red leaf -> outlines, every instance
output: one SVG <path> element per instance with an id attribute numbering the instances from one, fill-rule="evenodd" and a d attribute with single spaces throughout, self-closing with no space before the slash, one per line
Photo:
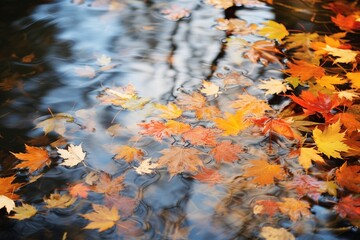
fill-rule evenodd
<path id="1" fill-rule="evenodd" d="M 339 214 L 340 216 L 344 218 L 347 217 L 350 219 L 355 220 L 359 220 L 360 218 L 360 197 L 356 198 L 353 198 L 350 194 L 350 196 L 344 197 L 341 199 L 335 207 L 335 209 Z"/>
<path id="2" fill-rule="evenodd" d="M 219 144 L 213 149 L 209 152 L 214 156 L 214 159 L 218 162 L 224 161 L 227 162 L 233 162 L 237 160 L 239 160 L 239 158 L 238 154 L 242 152 L 242 146 L 238 144 L 232 144 L 231 141 L 224 141 Z"/>
<path id="3" fill-rule="evenodd" d="M 215 130 L 202 127 L 203 126 L 198 126 L 188 131 L 183 134 L 183 138 L 187 141 L 194 145 L 205 145 L 212 146 L 216 145 L 216 139 Z"/>

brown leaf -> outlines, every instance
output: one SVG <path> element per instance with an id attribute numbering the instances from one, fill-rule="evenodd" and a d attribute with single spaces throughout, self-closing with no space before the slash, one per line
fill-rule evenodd
<path id="1" fill-rule="evenodd" d="M 124 183 L 123 185 L 124 177 L 125 176 L 119 176 L 113 179 L 110 175 L 106 173 L 102 173 L 99 177 L 99 179 L 96 183 L 96 184 L 90 187 L 91 190 L 98 193 L 102 193 L 106 195 L 118 195 L 120 191 L 124 190 Z"/>

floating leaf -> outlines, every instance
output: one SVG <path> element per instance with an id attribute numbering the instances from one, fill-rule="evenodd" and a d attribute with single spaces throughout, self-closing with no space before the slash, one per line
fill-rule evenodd
<path id="1" fill-rule="evenodd" d="M 334 63 L 345 63 L 356 62 L 356 57 L 359 53 L 359 52 L 351 50 L 345 49 L 334 48 L 330 46 L 327 45 L 323 50 L 327 51 L 328 53 L 329 54 L 338 58 L 335 59 Z"/>
<path id="2" fill-rule="evenodd" d="M 201 89 L 201 92 L 205 94 L 207 96 L 215 95 L 213 96 L 216 97 L 220 94 L 222 93 L 219 90 L 219 86 L 211 82 L 205 81 L 203 81 L 203 89 Z"/>
<path id="3" fill-rule="evenodd" d="M 98 181 L 93 185 L 89 188 L 93 191 L 98 193 L 102 193 L 109 196 L 114 195 L 118 195 L 120 191 L 124 190 L 124 183 L 123 185 L 124 177 L 125 176 L 119 176 L 115 178 L 112 178 L 109 174 L 105 173 L 102 173 L 99 177 Z"/>
<path id="4" fill-rule="evenodd" d="M 137 167 L 135 167 L 136 172 L 141 175 L 145 174 L 149 174 L 153 173 L 153 171 L 158 165 L 158 163 L 155 163 L 151 162 L 151 158 L 150 158 L 143 160 L 139 166 Z"/>
<path id="5" fill-rule="evenodd" d="M 261 81 L 262 83 L 257 86 L 260 87 L 258 88 L 267 90 L 265 93 L 265 95 L 276 94 L 283 93 L 281 92 L 286 92 L 289 88 L 285 82 L 284 84 L 281 80 L 275 79 L 271 79 L 266 81 Z"/>
<path id="6" fill-rule="evenodd" d="M 318 154 L 321 153 L 313 148 L 309 148 L 301 147 L 300 150 L 299 162 L 301 166 L 303 166 L 306 171 L 312 166 L 312 160 L 316 162 L 325 163 L 323 158 Z"/>
<path id="7" fill-rule="evenodd" d="M 288 215 L 293 222 L 294 222 L 304 217 L 309 217 L 311 216 L 311 212 L 309 211 L 310 207 L 309 203 L 305 201 L 298 200 L 293 198 L 282 198 L 283 201 L 278 203 L 279 208 L 282 213 Z"/>
<path id="8" fill-rule="evenodd" d="M 289 74 L 293 77 L 299 77 L 299 79 L 303 82 L 309 80 L 313 78 L 320 78 L 325 74 L 325 70 L 321 67 L 307 62 L 303 60 L 296 61 L 295 59 L 294 63 L 289 62 L 287 65 L 288 65 L 289 69 L 283 71 Z"/>
<path id="9" fill-rule="evenodd" d="M 263 215 L 265 214 L 269 216 L 270 217 L 272 217 L 279 212 L 278 203 L 278 202 L 270 200 L 259 200 L 257 201 L 256 201 L 254 206 L 253 209 L 253 213 L 256 215 Z"/>
<path id="10" fill-rule="evenodd" d="M 266 226 L 262 228 L 260 233 L 260 237 L 264 238 L 266 240 L 295 240 L 295 237 L 289 232 L 284 228 L 275 228 L 268 226 Z"/>
<path id="11" fill-rule="evenodd" d="M 8 217 L 10 218 L 20 220 L 22 220 L 30 218 L 36 214 L 37 213 L 37 209 L 33 206 L 28 204 L 24 204 L 21 206 L 16 207 L 12 210 L 15 212 L 15 215 L 11 216 Z"/>
<path id="12" fill-rule="evenodd" d="M 83 161 L 86 155 L 85 151 L 84 153 L 81 144 L 77 146 L 70 144 L 68 148 L 68 150 L 62 149 L 58 149 L 57 151 L 60 155 L 60 157 L 64 159 L 64 162 L 59 165 L 69 166 L 67 167 L 73 167 L 77 165 Z"/>
<path id="13" fill-rule="evenodd" d="M 242 146 L 238 144 L 232 144 L 232 142 L 230 141 L 223 141 L 214 147 L 210 152 L 211 156 L 212 154 L 214 158 L 217 162 L 225 161 L 226 162 L 233 162 L 239 160 L 239 155 L 243 150 Z"/>
<path id="14" fill-rule="evenodd" d="M 225 113 L 225 118 L 218 118 L 214 119 L 214 121 L 219 129 L 223 130 L 223 135 L 227 136 L 230 135 L 234 136 L 238 135 L 241 131 L 245 129 L 251 125 L 250 121 L 247 121 L 242 110 L 238 110 L 235 114 L 227 113 Z"/>
<path id="15" fill-rule="evenodd" d="M 60 113 L 52 116 L 53 117 L 42 121 L 37 124 L 35 128 L 43 128 L 45 135 L 53 131 L 59 134 L 60 135 L 64 135 L 66 130 L 66 123 L 69 122 L 73 122 L 74 120 L 73 116 L 64 113 Z"/>
<path id="16" fill-rule="evenodd" d="M 92 206 L 94 210 L 94 212 L 80 215 L 85 218 L 91 222 L 86 226 L 85 225 L 85 229 L 96 229 L 100 232 L 104 231 L 114 226 L 119 219 L 120 221 L 120 215 L 119 217 L 118 210 L 114 207 L 111 208 L 111 209 L 101 205 L 96 204 L 92 204 Z"/>
<path id="17" fill-rule="evenodd" d="M 181 116 L 182 115 L 182 111 L 176 104 L 172 103 L 168 103 L 168 105 L 156 104 L 154 105 L 156 109 L 160 110 L 161 112 L 162 113 L 158 116 L 165 119 L 175 119 Z"/>
<path id="18" fill-rule="evenodd" d="M 344 218 L 347 217 L 352 220 L 360 220 L 360 197 L 354 197 L 350 195 L 340 199 L 338 203 L 336 204 L 335 209 L 339 214 L 340 216 Z"/>
<path id="19" fill-rule="evenodd" d="M 340 168 L 336 170 L 336 181 L 340 186 L 352 191 L 360 193 L 360 166 L 356 165 L 351 165 L 349 166 L 346 161 Z"/>
<path id="20" fill-rule="evenodd" d="M 216 145 L 216 131 L 213 129 L 211 129 L 205 128 L 201 126 L 198 126 L 186 132 L 182 135 L 184 139 L 194 145 L 205 145 L 212 146 Z"/>
<path id="21" fill-rule="evenodd" d="M 262 24 L 266 25 L 258 31 L 259 34 L 266 37 L 270 39 L 274 39 L 279 41 L 289 34 L 289 33 L 284 25 L 271 20 Z"/>
<path id="22" fill-rule="evenodd" d="M 62 195 L 55 193 L 53 194 L 51 194 L 49 198 L 44 198 L 44 202 L 48 205 L 45 206 L 48 208 L 66 208 L 72 205 L 76 200 L 77 199 L 68 194 L 64 194 Z"/>
<path id="23" fill-rule="evenodd" d="M 114 158 L 117 160 L 123 159 L 127 162 L 130 162 L 134 160 L 135 159 L 141 159 L 144 154 L 142 150 L 134 147 L 126 146 L 128 145 L 124 145 L 122 146 L 118 146 L 113 149 L 112 148 L 112 153 L 116 154 L 115 155 Z"/>
<path id="24" fill-rule="evenodd" d="M 276 165 L 270 164 L 265 160 L 251 160 L 250 163 L 252 166 L 245 169 L 245 171 L 243 175 L 243 177 L 248 178 L 253 178 L 249 181 L 256 184 L 263 185 L 273 184 L 275 178 L 279 180 L 283 180 L 285 177 L 285 173 L 281 166 L 282 165 Z"/>
<path id="25" fill-rule="evenodd" d="M 89 187 L 82 183 L 78 183 L 80 184 L 76 184 L 70 187 L 69 190 L 70 195 L 74 197 L 80 196 L 82 198 L 87 198 L 88 194 L 88 192 L 90 189 Z"/>
<path id="26" fill-rule="evenodd" d="M 15 208 L 15 204 L 14 200 L 11 199 L 4 195 L 0 195 L 0 209 L 4 208 L 5 207 L 7 212 L 9 213 Z"/>
<path id="27" fill-rule="evenodd" d="M 19 196 L 14 193 L 22 184 L 18 183 L 11 183 L 15 180 L 15 176 L 10 176 L 12 177 L 0 178 L 0 195 L 4 195 L 12 199 L 17 199 L 18 197 Z"/>
<path id="28" fill-rule="evenodd" d="M 15 157 L 23 161 L 23 162 L 20 163 L 16 165 L 16 167 L 21 168 L 29 168 L 29 172 L 32 173 L 37 170 L 38 170 L 46 165 L 49 165 L 51 162 L 47 151 L 41 148 L 25 145 L 26 151 L 26 153 L 12 153 Z"/>

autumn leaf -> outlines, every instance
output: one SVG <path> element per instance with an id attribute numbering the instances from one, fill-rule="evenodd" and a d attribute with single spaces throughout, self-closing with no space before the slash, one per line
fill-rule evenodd
<path id="1" fill-rule="evenodd" d="M 68 114 L 64 113 L 60 113 L 54 115 L 50 118 L 39 122 L 35 127 L 36 128 L 42 128 L 45 134 L 45 135 L 53 131 L 59 134 L 60 135 L 64 135 L 66 130 L 66 123 L 68 122 L 72 122 L 74 121 L 74 117 Z"/>
<path id="2" fill-rule="evenodd" d="M 357 20 L 357 18 L 353 15 L 345 16 L 339 13 L 335 16 L 337 17 L 331 17 L 332 22 L 334 22 L 340 29 L 348 32 L 352 32 L 354 30 L 360 30 L 360 25 Z"/>
<path id="3" fill-rule="evenodd" d="M 161 111 L 161 114 L 158 116 L 165 119 L 175 119 L 181 116 L 182 114 L 182 110 L 175 104 L 170 102 L 168 105 L 156 104 L 154 105 L 156 109 Z"/>
<path id="4" fill-rule="evenodd" d="M 104 231 L 114 226 L 119 219 L 120 221 L 120 215 L 119 217 L 118 210 L 114 207 L 111 208 L 111 209 L 101 205 L 96 204 L 92 204 L 94 211 L 90 213 L 80 215 L 90 221 L 90 223 L 83 229 L 96 229 L 100 232 Z"/>
<path id="5" fill-rule="evenodd" d="M 339 75 L 333 76 L 325 76 L 325 75 L 320 78 L 316 80 L 317 84 L 318 84 L 323 87 L 327 88 L 331 90 L 335 90 L 334 84 L 335 85 L 339 85 L 347 83 L 348 82 L 344 79 L 340 77 L 337 76 Z"/>
<path id="6" fill-rule="evenodd" d="M 346 77 L 351 80 L 352 86 L 352 88 L 359 89 L 360 89 L 360 72 L 350 72 L 346 74 Z"/>
<path id="7" fill-rule="evenodd" d="M 311 64 L 303 60 L 300 60 L 296 61 L 295 59 L 294 63 L 288 62 L 287 66 L 290 68 L 283 71 L 289 74 L 293 77 L 299 77 L 299 79 L 303 82 L 309 80 L 313 78 L 320 78 L 325 74 L 325 70 L 321 67 L 313 64 Z"/>
<path id="8" fill-rule="evenodd" d="M 142 150 L 137 148 L 125 145 L 121 146 L 114 147 L 111 151 L 114 155 L 115 153 L 114 159 L 117 160 L 123 159 L 127 162 L 130 162 L 134 160 L 135 159 L 141 159 L 144 154 Z"/>
<path id="9" fill-rule="evenodd" d="M 80 184 L 76 184 L 70 187 L 69 188 L 69 192 L 71 196 L 75 197 L 80 196 L 82 198 L 87 198 L 88 194 L 88 192 L 90 189 L 89 187 L 82 183 L 78 183 Z"/>
<path id="10" fill-rule="evenodd" d="M 4 195 L 0 195 L 0 209 L 4 208 L 5 207 L 7 212 L 9 213 L 15 208 L 15 204 L 14 200 L 11 199 Z"/>
<path id="11" fill-rule="evenodd" d="M 325 48 L 322 49 L 324 50 L 329 54 L 335 57 L 337 57 L 333 63 L 345 63 L 356 62 L 356 57 L 359 53 L 359 52 L 351 50 L 345 49 L 334 48 L 328 45 L 327 44 Z"/>
<path id="12" fill-rule="evenodd" d="M 299 141 L 301 141 L 301 136 L 296 132 L 292 129 L 291 123 L 290 119 L 286 120 L 267 117 L 261 117 L 263 118 L 253 119 L 252 120 L 256 125 L 261 126 L 263 127 L 262 132 L 265 134 L 269 132 L 271 134 L 276 133 L 289 139 L 295 139 Z"/>
<path id="13" fill-rule="evenodd" d="M 266 37 L 270 39 L 274 39 L 280 41 L 286 36 L 290 34 L 289 33 L 286 29 L 286 27 L 282 24 L 271 20 L 262 24 L 266 25 L 258 31 L 259 34 Z"/>
<path id="14" fill-rule="evenodd" d="M 49 165 L 51 162 L 47 151 L 41 148 L 25 145 L 26 151 L 26 153 L 14 153 L 10 152 L 16 157 L 24 162 L 22 162 L 16 165 L 16 167 L 21 168 L 29 168 L 29 172 L 32 173 L 37 170 L 38 170 L 46 165 Z"/>
<path id="15" fill-rule="evenodd" d="M 243 177 L 248 178 L 252 178 L 250 182 L 264 186 L 264 185 L 273 184 L 275 178 L 279 180 L 283 180 L 285 177 L 285 173 L 281 165 L 276 165 L 270 164 L 265 160 L 251 160 L 250 163 L 252 166 L 245 169 L 245 171 L 243 175 Z"/>
<path id="16" fill-rule="evenodd" d="M 111 57 L 109 57 L 104 54 L 101 55 L 101 56 L 96 59 L 97 60 L 97 64 L 101 66 L 105 66 L 110 64 L 111 62 Z"/>
<path id="17" fill-rule="evenodd" d="M 223 141 L 214 147 L 210 152 L 211 156 L 212 154 L 214 158 L 217 162 L 225 161 L 226 162 L 233 162 L 237 160 L 239 160 L 239 156 L 238 156 L 243 150 L 242 146 L 238 144 L 232 144 L 232 142 L 230 141 Z"/>
<path id="18" fill-rule="evenodd" d="M 151 158 L 149 158 L 144 160 L 143 160 L 139 166 L 137 167 L 135 167 L 135 171 L 139 174 L 141 175 L 145 174 L 149 174 L 153 173 L 154 169 L 158 166 L 158 163 L 155 163 L 151 161 Z"/>
<path id="19" fill-rule="evenodd" d="M 316 162 L 323 163 L 325 163 L 324 159 L 318 154 L 321 153 L 313 148 L 309 148 L 303 147 L 301 148 L 300 149 L 300 155 L 298 160 L 301 166 L 307 171 L 312 165 L 312 160 Z"/>
<path id="20" fill-rule="evenodd" d="M 286 37 L 285 42 L 287 48 L 289 49 L 298 48 L 302 48 L 304 47 L 309 48 L 311 45 L 311 43 L 319 38 L 319 35 L 316 33 L 308 33 L 304 32 L 306 33 L 295 33 L 290 35 Z"/>
<path id="21" fill-rule="evenodd" d="M 11 176 L 11 177 L 0 178 L 0 195 L 4 195 L 12 199 L 18 199 L 19 196 L 18 195 L 14 193 L 22 184 L 18 183 L 11 183 L 15 180 L 15 176 Z"/>
<path id="22" fill-rule="evenodd" d="M 346 113 L 339 113 L 335 115 L 331 121 L 331 122 L 335 122 L 339 121 L 344 125 L 346 129 L 348 134 L 356 131 L 360 131 L 360 114 L 356 114 L 349 112 L 344 112 Z M 352 108 L 348 108 L 348 111 L 351 109 Z"/>
<path id="23" fill-rule="evenodd" d="M 218 170 L 216 170 L 208 168 L 201 168 L 201 171 L 194 175 L 193 178 L 201 182 L 203 182 L 211 185 L 220 183 L 221 182 L 224 180 L 224 177 L 220 174 Z"/>
<path id="24" fill-rule="evenodd" d="M 200 120 L 211 121 L 215 118 L 219 116 L 221 113 L 221 112 L 217 106 L 207 106 L 195 110 L 195 114 L 198 119 Z"/>
<path id="25" fill-rule="evenodd" d="M 345 139 L 344 137 L 346 132 L 340 133 L 340 122 L 338 121 L 337 123 L 331 124 L 323 131 L 322 131 L 316 127 L 313 131 L 313 137 L 319 151 L 323 153 L 328 157 L 342 158 L 340 154 L 340 152 L 344 151 L 345 152 L 347 151 L 351 148 L 343 142 Z"/>
<path id="26" fill-rule="evenodd" d="M 51 194 L 49 198 L 44 198 L 44 202 L 48 205 L 45 206 L 48 208 L 66 208 L 72 205 L 76 200 L 77 199 L 68 194 L 65 194 L 61 195 L 57 193 L 53 193 L 55 194 Z"/>
<path id="27" fill-rule="evenodd" d="M 173 120 L 168 120 L 167 122 L 166 120 L 165 126 L 168 131 L 171 135 L 179 135 L 188 131 L 191 129 L 191 126 L 188 124 L 181 122 Z"/>
<path id="28" fill-rule="evenodd" d="M 176 103 L 178 106 L 184 110 L 195 110 L 200 109 L 206 105 L 206 98 L 201 94 L 197 92 L 193 92 L 191 95 L 183 93 L 177 96 Z"/>
<path id="29" fill-rule="evenodd" d="M 356 165 L 351 165 L 349 166 L 346 161 L 340 168 L 336 170 L 336 181 L 340 186 L 352 191 L 360 193 L 360 166 Z"/>
<path id="30" fill-rule="evenodd" d="M 206 3 L 213 5 L 217 8 L 221 8 L 226 9 L 232 6 L 233 6 L 233 0 L 206 0 Z"/>
<path id="31" fill-rule="evenodd" d="M 75 68 L 75 70 L 74 71 L 77 76 L 90 78 L 90 79 L 95 77 L 96 76 L 96 72 L 95 69 L 89 66 L 85 66 L 80 68 Z"/>
<path id="32" fill-rule="evenodd" d="M 190 125 L 180 122 L 173 120 L 169 120 L 164 123 L 159 121 L 151 120 L 150 123 L 139 123 L 138 125 L 142 127 L 143 129 L 144 130 L 140 132 L 140 134 L 152 136 L 155 139 L 160 142 L 165 138 L 167 138 L 174 134 L 175 135 L 183 133 L 189 130 L 190 130 Z"/>
<path id="33" fill-rule="evenodd" d="M 251 62 L 256 63 L 259 61 L 266 66 L 269 62 L 272 63 L 276 63 L 281 64 L 279 60 L 276 55 L 276 53 L 280 53 L 280 51 L 276 48 L 274 43 L 270 41 L 264 40 L 259 40 L 249 45 L 250 49 L 245 52 L 244 56 L 250 60 Z"/>
<path id="34" fill-rule="evenodd" d="M 269 215 L 267 216 L 272 217 L 279 212 L 278 204 L 277 201 L 267 200 L 259 200 L 257 201 L 256 201 L 254 206 L 253 209 L 253 213 L 256 215 Z"/>
<path id="35" fill-rule="evenodd" d="M 339 214 L 342 218 L 346 218 L 347 217 L 352 220 L 360 220 L 360 197 L 354 197 L 350 195 L 342 198 L 341 198 L 334 208 Z"/>
<path id="36" fill-rule="evenodd" d="M 248 24 L 245 20 L 234 18 L 227 19 L 221 18 L 216 19 L 217 23 L 216 29 L 220 30 L 224 30 L 228 32 L 229 33 L 243 35 L 254 34 L 258 28 L 257 24 L 251 23 L 253 24 Z"/>
<path id="37" fill-rule="evenodd" d="M 295 222 L 300 219 L 304 217 L 309 217 L 311 216 L 311 212 L 309 210 L 310 206 L 308 202 L 299 200 L 292 198 L 282 198 L 282 202 L 278 202 L 278 204 L 279 208 L 282 213 L 287 215 L 290 217 L 291 221 Z"/>
<path id="38" fill-rule="evenodd" d="M 257 86 L 260 87 L 258 88 L 267 90 L 265 93 L 265 95 L 279 94 L 280 93 L 285 92 L 290 89 L 289 88 L 286 83 L 283 83 L 282 80 L 276 79 L 272 79 L 265 81 L 261 81 L 262 83 Z"/>
<path id="39" fill-rule="evenodd" d="M 172 21 L 177 21 L 190 15 L 190 10 L 176 5 L 172 5 L 167 8 L 165 8 L 161 10 L 161 14 L 163 14 L 164 18 L 165 18 Z"/>
<path id="40" fill-rule="evenodd" d="M 33 206 L 29 204 L 22 204 L 22 206 L 20 206 L 13 208 L 13 210 L 15 213 L 15 215 L 11 216 L 8 217 L 10 218 L 20 220 L 22 220 L 30 218 L 36 214 L 37 213 L 37 209 Z"/>
<path id="41" fill-rule="evenodd" d="M 235 112 L 237 113 L 232 114 L 227 112 L 225 114 L 225 118 L 218 118 L 214 119 L 214 121 L 216 125 L 219 129 L 223 130 L 223 135 L 227 136 L 231 135 L 234 136 L 238 135 L 241 131 L 245 129 L 251 125 L 250 121 L 247 121 L 242 110 L 239 110 Z"/>
<path id="42" fill-rule="evenodd" d="M 182 172 L 197 172 L 199 167 L 203 167 L 203 163 L 199 156 L 203 153 L 196 149 L 179 147 L 175 146 L 171 146 L 170 148 L 162 150 L 161 153 L 163 154 L 159 159 L 157 163 L 161 166 L 166 166 L 171 176 L 175 175 Z"/>
<path id="43" fill-rule="evenodd" d="M 183 132 L 182 138 L 183 136 L 184 140 L 189 142 L 194 145 L 205 145 L 212 146 L 216 145 L 216 132 L 214 129 L 210 129 L 200 126 L 198 126 L 194 128 L 184 133 Z"/>
<path id="44" fill-rule="evenodd" d="M 69 166 L 67 167 L 73 167 L 77 165 L 83 161 L 86 155 L 85 151 L 84 153 L 81 144 L 77 146 L 70 144 L 68 148 L 68 150 L 62 149 L 58 149 L 57 147 L 57 151 L 60 155 L 60 157 L 64 159 L 64 162 L 59 165 Z"/>
<path id="45" fill-rule="evenodd" d="M 90 187 L 91 190 L 98 193 L 102 193 L 106 195 L 118 195 L 120 191 L 122 191 L 124 188 L 123 180 L 124 182 L 124 176 L 119 176 L 115 178 L 112 178 L 109 174 L 105 173 L 102 173 L 96 183 Z"/>
<path id="46" fill-rule="evenodd" d="M 222 93 L 219 90 L 219 86 L 211 82 L 207 81 L 204 80 L 202 84 L 202 88 L 203 87 L 200 91 L 206 95 L 207 96 L 215 95 L 213 96 L 216 97 L 220 94 Z"/>
<path id="47" fill-rule="evenodd" d="M 259 236 L 263 238 L 266 240 L 295 240 L 295 237 L 289 232 L 284 228 L 275 228 L 268 226 L 262 227 L 262 228 Z"/>
<path id="48" fill-rule="evenodd" d="M 294 176 L 293 180 L 288 182 L 284 182 L 284 184 L 288 190 L 293 190 L 294 188 L 296 192 L 300 198 L 306 196 L 310 197 L 316 201 L 318 201 L 319 198 L 321 194 L 327 191 L 327 185 L 325 182 L 317 180 L 317 179 L 312 177 L 308 175 L 300 175 L 298 174 Z"/>
<path id="49" fill-rule="evenodd" d="M 233 101 L 230 106 L 238 110 L 242 110 L 245 114 L 254 117 L 262 117 L 265 113 L 267 111 L 273 110 L 265 100 L 263 100 L 259 99 L 253 96 L 246 94 L 244 95 L 238 95 L 237 100 Z"/>
<path id="50" fill-rule="evenodd" d="M 345 90 L 343 91 L 338 91 L 336 92 L 337 94 L 340 99 L 345 99 L 350 101 L 354 101 L 353 100 L 360 97 L 360 94 L 355 92 L 354 90 Z M 360 78 L 360 75 L 359 76 Z"/>

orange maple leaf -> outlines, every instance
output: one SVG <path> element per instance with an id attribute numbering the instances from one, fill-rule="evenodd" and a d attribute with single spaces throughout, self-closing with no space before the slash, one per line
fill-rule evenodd
<path id="1" fill-rule="evenodd" d="M 16 194 L 13 193 L 23 184 L 17 183 L 11 183 L 15 180 L 15 176 L 9 176 L 11 177 L 0 178 L 0 196 L 3 195 L 14 200 L 18 199 L 20 197 Z"/>
<path id="2" fill-rule="evenodd" d="M 156 140 L 161 142 L 164 138 L 170 137 L 170 133 L 167 128 L 166 129 L 165 123 L 159 121 L 151 120 L 151 122 L 149 123 L 139 123 L 138 125 L 142 127 L 144 130 L 140 132 L 140 134 L 147 135 L 149 135 L 155 138 Z"/>
<path id="3" fill-rule="evenodd" d="M 140 149 L 124 145 L 123 146 L 119 146 L 114 148 L 112 151 L 112 153 L 116 154 L 114 158 L 117 160 L 118 159 L 123 159 L 127 162 L 130 162 L 134 160 L 134 159 L 138 159 L 142 157 L 144 154 L 142 150 Z"/>
<path id="4" fill-rule="evenodd" d="M 250 163 L 252 166 L 245 169 L 245 171 L 243 175 L 243 177 L 248 178 L 252 178 L 250 181 L 253 183 L 261 185 L 266 185 L 275 183 L 274 182 L 274 178 L 275 178 L 279 180 L 283 180 L 285 177 L 285 173 L 281 165 L 276 165 L 270 164 L 265 160 L 251 160 Z"/>
<path id="5" fill-rule="evenodd" d="M 214 121 L 219 129 L 223 130 L 223 135 L 227 136 L 230 135 L 235 136 L 239 134 L 239 132 L 245 129 L 251 125 L 250 121 L 248 121 L 245 117 L 244 113 L 242 110 L 238 110 L 235 114 L 233 114 L 226 112 L 225 114 L 225 118 L 218 118 L 214 119 Z"/>
<path id="6" fill-rule="evenodd" d="M 237 160 L 239 160 L 239 158 L 238 153 L 239 155 L 242 151 L 242 146 L 238 144 L 232 144 L 232 142 L 230 141 L 223 141 L 210 151 L 210 154 L 212 154 L 214 158 L 217 162 L 225 161 L 226 162 L 233 162 Z"/>
<path id="7" fill-rule="evenodd" d="M 311 216 L 311 212 L 309 210 L 310 206 L 308 202 L 304 201 L 302 201 L 292 198 L 282 198 L 283 202 L 279 202 L 278 204 L 280 211 L 284 214 L 288 215 L 292 221 L 296 221 L 303 217 L 309 217 Z"/>
<path id="8" fill-rule="evenodd" d="M 82 198 L 87 198 L 88 194 L 88 192 L 90 189 L 89 187 L 82 183 L 80 183 L 75 185 L 74 185 L 69 188 L 69 193 L 74 197 L 80 196 Z"/>
<path id="9" fill-rule="evenodd" d="M 344 16 L 341 14 L 337 14 L 336 17 L 331 17 L 332 22 L 334 22 L 340 29 L 345 31 L 350 32 L 354 30 L 360 30 L 360 22 L 357 21 L 357 17 L 354 15 Z"/>
<path id="10" fill-rule="evenodd" d="M 212 146 L 216 145 L 216 131 L 213 129 L 211 129 L 205 128 L 201 126 L 194 127 L 196 128 L 191 129 L 183 134 L 182 137 L 187 141 L 194 145 L 205 145 Z"/>
<path id="11" fill-rule="evenodd" d="M 287 65 L 288 65 L 289 69 L 284 70 L 284 72 L 289 74 L 293 77 L 299 77 L 300 80 L 304 82 L 313 78 L 320 78 L 325 74 L 325 70 L 321 67 L 307 62 L 308 61 L 300 60 L 295 60 L 294 63 L 289 62 Z"/>
<path id="12" fill-rule="evenodd" d="M 285 185 L 287 189 L 295 189 L 300 198 L 304 196 L 308 196 L 317 201 L 322 193 L 323 193 L 327 191 L 327 186 L 325 182 L 321 181 L 318 180 L 310 176 L 306 175 L 295 175 L 294 179 L 293 180 L 289 182 L 285 182 Z"/>
<path id="13" fill-rule="evenodd" d="M 360 114 L 346 113 L 338 113 L 331 119 L 331 123 L 339 121 L 344 125 L 347 130 L 347 133 L 351 133 L 355 131 L 360 131 Z"/>
<path id="14" fill-rule="evenodd" d="M 351 191 L 358 192 L 359 194 L 360 190 L 360 166 L 358 165 L 350 165 L 349 167 L 346 161 L 340 168 L 336 170 L 336 181 L 340 186 L 345 188 Z"/>
<path id="15" fill-rule="evenodd" d="M 206 105 L 206 97 L 204 97 L 201 93 L 195 92 L 194 91 L 191 95 L 187 94 L 180 94 L 178 97 L 177 95 L 176 104 L 184 110 L 195 110 L 200 109 Z"/>
<path id="16" fill-rule="evenodd" d="M 195 179 L 201 182 L 202 182 L 213 185 L 221 182 L 224 180 L 224 177 L 220 174 L 218 170 L 211 169 L 207 168 L 201 168 L 201 171 L 192 177 Z"/>
<path id="17" fill-rule="evenodd" d="M 267 214 L 270 218 L 279 212 L 278 202 L 271 200 L 259 200 L 257 201 L 256 201 L 254 206 L 253 209 L 254 214 L 259 215 L 257 214 L 263 215 Z"/>
<path id="18" fill-rule="evenodd" d="M 264 40 L 253 42 L 250 48 L 244 55 L 247 59 L 248 58 L 251 62 L 256 63 L 260 60 L 265 66 L 270 62 L 271 63 L 275 62 L 281 65 L 281 63 L 277 57 L 276 54 L 281 52 L 276 48 L 274 43 L 270 41 Z"/>
<path id="19" fill-rule="evenodd" d="M 253 121 L 256 125 L 264 127 L 263 128 L 263 130 L 262 130 L 264 134 L 270 132 L 271 135 L 274 132 L 289 139 L 295 139 L 299 141 L 302 139 L 300 135 L 293 130 L 289 122 L 286 121 L 282 119 L 278 119 L 266 117 L 264 117 L 257 119 L 253 119 Z"/>
<path id="20" fill-rule="evenodd" d="M 172 177 L 177 174 L 183 172 L 197 172 L 199 167 L 203 167 L 203 163 L 199 156 L 202 152 L 196 149 L 184 148 L 183 147 L 171 146 L 170 148 L 162 150 L 161 153 L 164 155 L 159 158 L 157 163 L 161 166 L 167 166 L 169 172 Z"/>
<path id="21" fill-rule="evenodd" d="M 115 178 L 112 178 L 111 175 L 110 175 L 106 173 L 102 173 L 99 177 L 98 181 L 92 186 L 90 188 L 92 191 L 105 194 L 107 196 L 118 195 L 120 191 L 124 189 L 124 183 L 123 185 L 124 177 L 125 176 L 119 176 Z"/>
<path id="22" fill-rule="evenodd" d="M 356 197 L 356 198 L 350 195 L 345 197 L 344 197 L 339 200 L 334 209 L 338 212 L 340 216 L 344 218 L 347 217 L 352 220 L 360 220 L 360 197 Z"/>
<path id="23" fill-rule="evenodd" d="M 10 152 L 16 157 L 24 162 L 22 162 L 16 165 L 16 167 L 21 168 L 29 168 L 29 172 L 32 173 L 37 170 L 45 166 L 45 165 L 49 165 L 51 162 L 47 151 L 43 149 L 42 148 L 25 145 L 26 151 L 26 153 L 14 153 Z"/>

